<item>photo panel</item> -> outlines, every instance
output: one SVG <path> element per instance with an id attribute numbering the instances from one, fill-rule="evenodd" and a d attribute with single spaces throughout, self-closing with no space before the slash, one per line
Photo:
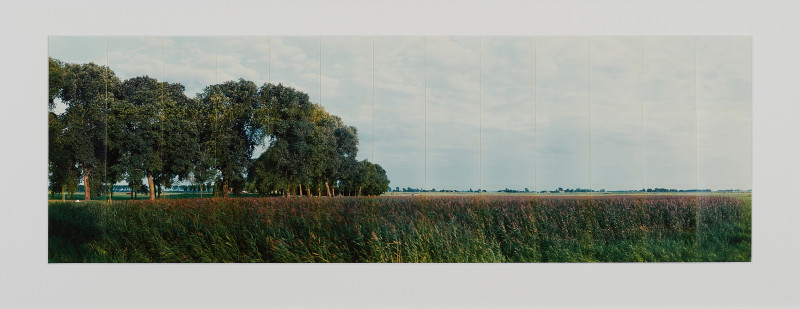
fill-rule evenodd
<path id="1" fill-rule="evenodd" d="M 321 103 L 327 112 L 340 117 L 345 125 L 356 127 L 359 141 L 358 145 L 359 150 L 356 159 L 360 161 L 366 159 L 374 163 L 374 156 L 373 117 L 374 113 L 373 66 L 373 39 L 368 37 L 323 37 L 321 62 L 322 68 L 322 92 Z"/>
<path id="2" fill-rule="evenodd" d="M 179 84 L 184 87 L 184 95 L 188 98 L 195 99 L 198 104 L 190 120 L 196 123 L 206 123 L 207 125 L 198 125 L 199 141 L 189 146 L 190 150 L 198 155 L 195 167 L 187 180 L 195 192 L 203 195 L 212 193 L 213 189 L 212 184 L 217 175 L 216 171 L 211 168 L 216 162 L 210 152 L 217 153 L 219 149 L 217 141 L 221 128 L 217 120 L 220 113 L 220 102 L 215 91 L 208 87 L 223 82 L 220 76 L 218 53 L 220 49 L 220 37 L 181 37 L 164 37 L 164 82 L 171 84 Z M 211 104 L 212 99 L 215 104 Z"/>
<path id="3" fill-rule="evenodd" d="M 510 190 L 523 192 L 536 190 L 535 179 L 535 93 L 534 81 L 535 65 L 534 61 L 535 49 L 535 40 L 531 38 L 487 37 L 482 39 L 481 96 L 481 159 L 483 188 L 489 191 Z"/>
<path id="4" fill-rule="evenodd" d="M 102 170 L 104 184 L 125 184 L 137 199 L 148 199 L 148 187 L 161 191 L 175 184 L 221 197 L 242 192 L 261 198 L 271 195 L 290 209 L 308 201 L 324 212 L 346 206 L 347 210 L 331 216 L 339 227 L 366 219 L 359 203 L 322 197 L 331 178 L 339 194 L 370 196 L 378 207 L 410 206 L 435 211 L 444 205 L 454 216 L 427 216 L 421 222 L 413 212 L 396 211 L 366 232 L 378 253 L 355 252 L 345 234 L 335 251 L 316 250 L 310 257 L 302 246 L 320 241 L 326 224 L 315 224 L 308 236 L 278 231 L 298 216 L 293 210 L 270 212 L 260 208 L 252 226 L 257 235 L 265 221 L 278 232 L 258 238 L 257 245 L 276 250 L 271 244 L 301 244 L 300 250 L 285 256 L 233 245 L 233 260 L 241 262 L 518 262 L 749 261 L 749 205 L 752 182 L 752 106 L 751 39 L 737 37 L 229 37 L 176 37 L 50 38 L 51 57 L 95 61 L 111 66 L 120 82 L 112 92 L 105 92 L 106 75 L 91 87 L 108 107 L 115 127 L 101 131 L 114 137 L 115 143 L 104 137 L 90 167 L 94 176 Z M 344 171 L 327 159 L 344 154 L 325 127 L 311 127 L 324 113 L 287 108 L 285 143 L 269 152 L 277 155 L 252 163 L 270 146 L 267 140 L 253 151 L 248 137 L 277 130 L 260 130 L 269 117 L 255 101 L 248 101 L 264 83 L 282 84 L 308 94 L 311 102 L 358 130 L 358 159 L 378 164 L 387 172 L 389 194 L 383 176 L 360 167 Z M 502 210 L 528 212 L 514 217 L 512 226 L 537 226 L 523 234 L 499 232 L 473 243 L 475 233 L 489 234 L 472 224 L 453 220 L 495 214 L 470 207 L 512 206 L 538 202 L 537 207 L 506 208 Z M 452 234 L 438 234 L 449 253 L 431 255 L 430 247 L 411 245 L 420 238 L 395 229 L 396 219 L 412 221 L 409 227 L 433 235 L 439 231 L 456 231 Z M 211 261 L 186 254 L 166 256 L 152 250 L 141 254 L 144 262 Z M 111 219 L 114 209 L 106 208 L 98 227 L 111 230 L 120 226 Z M 72 123 L 74 143 L 98 139 Z M 437 198 L 378 198 L 435 190 Z M 219 249 L 218 243 L 196 243 L 213 256 Z M 101 257 L 91 261 L 130 261 L 126 252 L 111 258 Z M 486 205 L 461 198 L 482 191 Z M 520 246 L 512 250 L 496 245 L 514 237 Z M 465 249 L 453 244 L 471 244 L 477 251 L 461 256 Z M 77 47 L 94 49 L 79 56 L 72 55 Z M 171 201 L 153 201 L 155 212 Z M 218 219 L 226 215 L 209 210 L 206 214 Z M 88 163 L 73 161 L 73 168 L 80 170 Z M 716 227 L 731 223 L 731 231 L 721 231 Z M 467 204 L 454 208 L 454 199 Z M 234 203 L 253 204 L 243 198 Z M 585 205 L 593 206 L 588 218 Z"/>
<path id="5" fill-rule="evenodd" d="M 163 85 L 165 71 L 164 62 L 165 40 L 161 37 L 128 37 L 119 36 L 108 38 L 108 61 L 110 69 L 113 70 L 120 83 L 115 91 L 116 95 L 110 103 L 109 110 L 114 119 L 108 133 L 109 155 L 113 166 L 108 174 L 115 184 L 112 196 L 149 197 L 147 175 L 143 170 L 148 167 L 152 169 L 160 169 L 165 166 L 162 154 L 159 150 L 163 149 L 164 132 L 160 117 L 163 111 L 164 92 Z M 132 188 L 136 188 L 137 194 L 132 194 Z M 140 184 L 133 187 L 129 184 Z"/>
<path id="6" fill-rule="evenodd" d="M 536 135 L 536 185 L 538 191 L 564 191 L 568 189 L 587 189 L 591 187 L 590 116 L 589 37 L 539 37 L 536 42 L 536 91 L 535 129 Z"/>
<path id="7" fill-rule="evenodd" d="M 390 187 L 395 191 L 422 190 L 425 186 L 425 150 L 426 145 L 425 132 L 426 109 L 425 86 L 426 71 L 425 64 L 425 38 L 417 37 L 376 37 L 374 42 L 375 54 L 375 98 L 374 121 L 375 125 L 374 162 L 382 166 L 391 177 Z"/>
<path id="8" fill-rule="evenodd" d="M 640 190 L 643 186 L 642 140 L 643 136 L 642 55 L 642 39 L 637 37 L 592 37 L 591 42 L 590 58 L 591 68 L 590 77 L 591 91 L 591 182 L 593 190 L 617 191 Z"/>
<path id="9" fill-rule="evenodd" d="M 698 90 L 697 97 L 698 119 L 698 185 L 702 188 L 714 190 L 749 190 L 752 186 L 752 71 L 752 41 L 750 37 L 698 37 L 697 42 L 697 78 Z"/>
<path id="10" fill-rule="evenodd" d="M 480 147 L 481 140 L 480 131 L 481 122 L 480 107 L 480 37 L 431 37 L 426 39 L 427 92 L 426 153 L 427 190 L 478 190 L 481 186 Z"/>
<path id="11" fill-rule="evenodd" d="M 735 241 L 717 245 L 719 227 L 712 223 L 720 218 L 737 218 L 740 222 L 728 228 L 740 235 L 746 235 L 751 229 L 750 217 L 751 211 L 752 165 L 752 37 L 696 37 L 697 75 L 697 145 L 698 185 L 699 189 L 716 191 L 701 199 L 699 205 L 698 232 L 699 254 L 700 260 L 717 260 L 719 256 L 735 256 L 741 260 L 751 260 L 751 243 L 749 235 L 745 237 L 738 236 Z M 743 206 L 738 208 L 726 206 L 731 204 L 731 200 Z M 725 192 L 723 197 L 719 197 L 720 192 Z"/>
<path id="12" fill-rule="evenodd" d="M 50 128 L 63 128 L 60 132 L 50 131 L 50 156 L 59 157 L 58 149 L 70 149 L 75 152 L 73 165 L 51 164 L 48 172 L 56 179 L 50 183 L 53 191 L 59 191 L 59 200 L 85 200 L 85 179 L 89 179 L 89 195 L 95 195 L 92 190 L 106 191 L 108 183 L 107 132 L 109 99 L 108 92 L 109 71 L 105 70 L 108 65 L 108 38 L 104 36 L 49 36 L 48 41 L 48 57 L 54 61 L 48 64 L 57 66 L 62 80 L 65 84 L 72 78 L 76 79 L 62 95 L 73 97 L 69 100 L 62 100 L 57 93 L 50 93 L 53 100 L 50 111 L 54 114 L 49 118 Z"/>

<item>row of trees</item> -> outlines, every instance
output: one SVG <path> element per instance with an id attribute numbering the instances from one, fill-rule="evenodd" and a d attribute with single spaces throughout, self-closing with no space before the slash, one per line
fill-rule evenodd
<path id="1" fill-rule="evenodd" d="M 386 191 L 389 182 L 385 172 L 379 165 L 365 161 L 357 162 L 358 140 L 356 127 L 344 125 L 340 117 L 327 113 L 322 106 L 310 102 L 307 94 L 283 85 L 265 84 L 259 87 L 253 82 L 242 79 L 208 86 L 194 98 L 186 97 L 182 84 L 163 82 L 147 76 L 135 77 L 122 81 L 107 67 L 94 64 L 72 64 L 49 58 L 49 178 L 51 191 L 74 191 L 82 179 L 86 199 L 107 193 L 113 194 L 112 185 L 125 180 L 134 192 L 146 187 L 152 200 L 176 181 L 188 181 L 197 186 L 214 188 L 214 194 L 225 197 L 230 192 L 240 192 L 246 188 L 261 193 L 321 195 L 350 194 L 378 195 Z M 256 159 L 252 159 L 255 148 L 269 140 L 267 150 Z M 59 114 L 53 112 L 57 99 L 66 104 L 66 110 Z"/>

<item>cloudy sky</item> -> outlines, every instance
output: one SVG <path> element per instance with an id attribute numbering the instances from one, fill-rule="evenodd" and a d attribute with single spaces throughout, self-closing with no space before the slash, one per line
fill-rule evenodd
<path id="1" fill-rule="evenodd" d="M 208 85 L 245 77 L 259 85 L 266 82 L 283 83 L 308 93 L 311 99 L 359 130 L 359 159 L 368 159 L 386 168 L 392 188 L 478 189 L 552 190 L 558 187 L 624 190 L 658 187 L 684 189 L 751 189 L 751 38 L 745 37 L 321 37 L 49 37 L 49 56 L 74 64 L 92 62 L 110 66 L 122 80 L 143 75 L 183 84 L 191 98 Z"/>

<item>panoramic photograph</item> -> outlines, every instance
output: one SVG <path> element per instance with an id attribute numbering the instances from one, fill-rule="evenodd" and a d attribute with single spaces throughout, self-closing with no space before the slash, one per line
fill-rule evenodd
<path id="1" fill-rule="evenodd" d="M 357 37 L 334 36 L 49 36 L 48 41 L 48 263 L 402 263 L 751 262 L 752 120 L 752 38 L 748 36 L 369 36 Z"/>

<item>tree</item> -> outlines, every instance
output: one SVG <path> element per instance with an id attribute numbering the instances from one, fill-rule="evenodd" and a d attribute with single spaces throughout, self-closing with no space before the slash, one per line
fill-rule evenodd
<path id="1" fill-rule="evenodd" d="M 258 115 L 263 114 L 262 105 L 258 99 L 258 87 L 252 82 L 241 79 L 237 81 L 231 81 L 206 87 L 204 91 L 197 97 L 208 116 L 206 122 L 211 124 L 210 139 L 206 140 L 203 150 L 211 160 L 206 160 L 207 163 L 211 163 L 211 167 L 220 173 L 221 185 L 219 195 L 227 197 L 231 182 L 243 180 L 243 174 L 252 156 L 255 146 L 263 142 L 265 132 Z"/>
<path id="2" fill-rule="evenodd" d="M 160 150 L 162 146 L 161 129 L 162 123 L 160 115 L 161 109 L 161 88 L 157 80 L 146 76 L 130 78 L 123 82 L 119 90 L 119 95 L 122 100 L 113 106 L 120 116 L 116 119 L 124 124 L 125 128 L 118 138 L 124 141 L 121 145 L 124 169 L 129 182 L 139 183 L 142 179 L 132 179 L 140 174 L 138 171 L 142 171 L 147 180 L 149 191 L 149 198 L 154 201 L 155 197 L 154 175 L 161 172 L 163 165 Z"/>
<path id="3" fill-rule="evenodd" d="M 62 89 L 64 88 L 65 76 L 64 64 L 60 61 L 56 59 L 49 58 L 49 77 L 48 84 L 49 88 L 48 107 L 49 111 L 53 110 L 55 106 L 55 98 L 59 97 Z"/>
<path id="4" fill-rule="evenodd" d="M 308 95 L 293 88 L 280 85 L 265 84 L 261 88 L 259 94 L 268 116 L 262 119 L 266 124 L 266 130 L 271 135 L 270 151 L 270 162 L 269 166 L 275 170 L 270 172 L 279 176 L 286 186 L 286 192 L 287 196 L 291 194 L 293 185 L 301 186 L 305 182 L 307 186 L 313 173 L 310 168 L 312 153 L 312 138 L 315 128 L 312 118 L 314 111 L 314 106 L 309 100 Z"/>
<path id="5" fill-rule="evenodd" d="M 111 91 L 120 84 L 119 80 L 109 68 L 104 66 L 99 66 L 93 63 L 87 64 L 64 64 L 61 86 L 58 96 L 67 106 L 63 116 L 65 128 L 64 134 L 74 139 L 72 153 L 81 173 L 85 187 L 84 199 L 90 200 L 92 184 L 97 182 L 91 180 L 96 172 L 105 175 L 106 131 L 108 108 L 108 98 L 113 95 Z M 55 80 L 52 85 L 59 84 Z"/>
<path id="6" fill-rule="evenodd" d="M 156 176 L 154 180 L 157 185 L 159 193 L 172 185 L 173 179 L 184 180 L 188 179 L 194 168 L 193 163 L 198 152 L 191 151 L 200 141 L 195 121 L 197 111 L 196 102 L 186 97 L 184 93 L 184 86 L 180 84 L 161 82 L 161 110 L 160 115 L 161 127 L 160 138 L 161 138 L 159 151 L 162 162 L 162 169 Z"/>
<path id="7" fill-rule="evenodd" d="M 343 161 L 341 172 L 339 174 L 339 188 L 347 195 L 355 195 L 359 194 L 359 191 L 363 186 L 365 182 L 364 178 L 365 176 L 361 169 L 361 164 L 353 157 L 346 157 Z"/>
<path id="8" fill-rule="evenodd" d="M 303 185 L 310 196 L 310 187 L 314 187 L 318 196 L 322 194 L 324 188 L 325 195 L 334 196 L 337 189 L 347 195 L 365 194 L 377 195 L 387 191 L 389 182 L 385 172 L 380 166 L 365 161 L 361 162 L 357 161 L 358 143 L 357 129 L 352 126 L 346 126 L 338 116 L 327 113 L 323 107 L 309 102 L 308 95 L 292 88 L 279 85 L 266 84 L 260 88 L 260 95 L 268 114 L 261 119 L 266 122 L 266 128 L 271 140 L 269 147 L 253 164 L 248 173 L 248 182 L 261 193 L 285 189 L 287 197 L 295 187 L 303 194 Z"/>
<path id="9" fill-rule="evenodd" d="M 79 175 L 73 154 L 71 138 L 65 134 L 65 128 L 62 117 L 60 117 L 53 112 L 49 112 L 48 141 L 49 151 L 48 156 L 49 162 L 48 166 L 49 170 L 49 181 L 51 191 L 55 193 L 58 189 L 61 193 L 62 202 L 64 199 L 65 191 L 73 192 L 77 190 Z"/>
<path id="10" fill-rule="evenodd" d="M 254 161 L 248 171 L 248 181 L 255 190 L 262 194 L 268 194 L 274 192 L 280 192 L 288 188 L 288 181 L 280 172 L 278 168 L 278 161 L 282 155 L 278 153 L 278 147 L 270 147 L 256 159 Z M 288 195 L 288 190 L 283 193 Z"/>
<path id="11" fill-rule="evenodd" d="M 208 188 L 208 184 L 212 179 L 216 178 L 216 174 L 212 167 L 214 162 L 213 152 L 209 150 L 213 147 L 212 128 L 212 121 L 211 108 L 205 105 L 198 99 L 189 99 L 186 103 L 188 104 L 186 117 L 190 130 L 188 134 L 193 140 L 192 144 L 182 150 L 192 154 L 190 157 L 191 170 L 188 178 L 193 185 L 199 190 L 201 199 L 203 196 L 203 192 Z"/>
<path id="12" fill-rule="evenodd" d="M 380 165 L 372 163 L 366 160 L 360 162 L 360 171 L 364 176 L 362 185 L 363 189 L 362 193 L 368 195 L 379 195 L 386 192 L 390 182 L 384 169 Z"/>

